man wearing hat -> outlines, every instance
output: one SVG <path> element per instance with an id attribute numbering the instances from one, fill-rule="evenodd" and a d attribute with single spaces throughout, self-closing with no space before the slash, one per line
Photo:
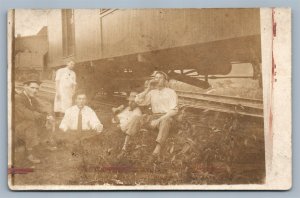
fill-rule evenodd
<path id="1" fill-rule="evenodd" d="M 152 154 L 151 158 L 154 159 L 159 156 L 162 146 L 167 138 L 173 121 L 173 117 L 178 113 L 178 98 L 176 93 L 174 90 L 167 87 L 168 79 L 167 74 L 161 71 L 157 71 L 154 76 L 154 79 L 150 80 L 148 88 L 144 91 L 136 96 L 135 101 L 138 105 L 143 106 L 151 105 L 152 113 L 153 114 L 136 117 L 129 123 L 129 127 L 126 131 L 126 136 L 124 144 L 122 148 L 123 152 L 127 149 L 127 145 L 129 141 L 130 137 L 137 133 L 143 125 L 152 129 L 158 129 L 158 134 L 156 140 L 156 146 Z"/>
<path id="2" fill-rule="evenodd" d="M 76 82 L 76 75 L 74 71 L 73 71 L 75 64 L 74 60 L 75 59 L 71 58 L 67 60 L 67 66 L 58 70 L 57 70 L 55 79 L 56 83 L 56 92 L 54 104 L 54 111 L 55 113 L 60 115 L 61 117 L 65 112 L 65 110 L 72 106 L 72 102 L 73 96 L 75 92 Z"/>
<path id="3" fill-rule="evenodd" d="M 128 125 L 131 121 L 131 120 L 137 116 L 141 116 L 142 114 L 141 110 L 140 109 L 137 105 L 135 101 L 135 98 L 137 94 L 137 92 L 131 92 L 128 98 L 128 107 L 124 108 L 124 105 L 119 106 L 118 108 L 114 108 L 112 109 L 114 116 L 113 122 L 118 123 L 119 123 L 120 128 L 124 133 L 127 129 L 128 131 Z"/>
<path id="4" fill-rule="evenodd" d="M 14 120 L 15 126 L 15 133 L 16 137 L 14 140 L 18 138 L 24 141 L 25 143 L 26 150 L 28 154 L 27 159 L 33 163 L 40 163 L 39 159 L 33 156 L 33 150 L 40 142 L 38 134 L 41 129 L 45 126 L 46 119 L 53 119 L 53 117 L 48 114 L 41 107 L 39 103 L 36 98 L 38 92 L 41 81 L 34 79 L 23 82 L 24 86 L 24 90 L 19 94 L 15 95 L 15 122 Z"/>

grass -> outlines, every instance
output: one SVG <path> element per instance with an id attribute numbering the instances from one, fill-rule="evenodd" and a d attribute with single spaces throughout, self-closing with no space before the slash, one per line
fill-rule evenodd
<path id="1" fill-rule="evenodd" d="M 156 131 L 147 131 L 138 133 L 133 139 L 128 152 L 124 158 L 117 160 L 125 135 L 110 123 L 110 108 L 98 105 L 97 112 L 106 129 L 102 134 L 89 133 L 85 134 L 66 134 L 58 131 L 52 134 L 60 150 L 52 152 L 46 150 L 41 146 L 36 155 L 41 158 L 42 163 L 37 165 L 32 173 L 15 176 L 15 184 L 50 185 L 133 185 L 151 185 L 210 184 L 244 184 L 263 183 L 265 175 L 264 162 L 264 149 L 263 126 L 260 122 L 243 117 L 218 113 L 190 110 L 183 111 L 180 118 L 163 148 L 160 159 L 151 163 L 147 162 L 149 157 L 155 146 Z M 25 161 L 19 160 L 19 166 L 28 166 Z"/>

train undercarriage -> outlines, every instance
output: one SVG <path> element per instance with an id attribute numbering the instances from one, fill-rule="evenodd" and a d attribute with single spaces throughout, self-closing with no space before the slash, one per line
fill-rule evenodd
<path id="1" fill-rule="evenodd" d="M 142 90 L 145 80 L 149 79 L 152 73 L 157 70 L 161 70 L 167 73 L 171 79 L 177 80 L 204 89 L 210 88 L 209 79 L 215 79 L 219 75 L 225 76 L 231 72 L 232 64 L 241 63 L 251 63 L 253 70 L 252 78 L 257 80 L 261 87 L 261 72 L 260 39 L 260 35 L 250 36 L 190 45 L 139 53 L 130 54 L 123 56 L 94 60 L 78 63 L 78 67 L 76 67 L 77 78 L 78 84 L 80 89 L 84 89 L 88 91 L 89 96 L 93 96 L 100 91 L 110 94 L 117 92 L 128 92 L 132 90 Z"/>

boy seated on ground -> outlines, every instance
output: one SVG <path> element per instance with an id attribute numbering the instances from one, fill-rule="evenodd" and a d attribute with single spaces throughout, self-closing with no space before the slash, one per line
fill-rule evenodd
<path id="1" fill-rule="evenodd" d="M 80 132 L 91 131 L 102 132 L 103 128 L 103 126 L 97 116 L 95 112 L 90 107 L 86 106 L 87 99 L 86 95 L 84 91 L 78 91 L 75 95 L 75 99 L 76 105 L 73 106 L 67 109 L 59 127 L 62 131 L 66 132 L 67 131 Z"/>
<path id="2" fill-rule="evenodd" d="M 143 115 L 148 115 L 152 114 L 151 105 L 147 105 L 143 106 L 139 106 L 139 107 L 141 110 Z M 150 85 L 150 80 L 146 80 L 144 84 L 144 88 L 143 92 L 144 91 L 148 89 L 148 87 L 152 87 L 152 89 L 154 88 L 153 85 Z"/>
<path id="3" fill-rule="evenodd" d="M 131 121 L 131 120 L 137 116 L 141 116 L 142 114 L 141 110 L 140 109 L 135 102 L 135 98 L 137 94 L 137 92 L 131 92 L 129 97 L 128 98 L 128 107 L 125 108 L 124 104 L 116 108 L 112 108 L 112 109 L 114 116 L 112 122 L 114 123 L 118 123 L 121 130 L 124 132 L 128 129 L 129 126 L 128 125 Z"/>

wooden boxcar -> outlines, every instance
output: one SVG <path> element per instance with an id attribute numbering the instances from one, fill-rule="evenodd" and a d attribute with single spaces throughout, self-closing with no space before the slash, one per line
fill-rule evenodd
<path id="1" fill-rule="evenodd" d="M 48 66 L 55 69 L 63 65 L 64 59 L 74 55 L 78 66 L 76 70 L 80 86 L 96 91 L 101 88 L 112 91 L 132 89 L 142 84 L 146 77 L 156 70 L 162 70 L 168 73 L 170 77 L 203 88 L 209 87 L 209 75 L 227 75 L 231 70 L 231 66 L 234 62 L 245 63 L 252 63 L 254 78 L 260 75 L 259 65 L 261 61 L 260 36 L 260 9 L 95 9 L 91 10 L 77 9 L 66 9 L 64 10 L 53 10 L 49 12 L 48 21 L 48 37 L 49 43 Z M 205 80 L 193 77 L 192 75 L 203 76 Z"/>

